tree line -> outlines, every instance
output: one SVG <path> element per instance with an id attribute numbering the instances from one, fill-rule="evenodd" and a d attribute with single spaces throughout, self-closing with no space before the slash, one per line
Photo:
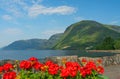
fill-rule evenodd
<path id="1" fill-rule="evenodd" d="M 104 39 L 101 43 L 96 46 L 95 45 L 95 49 L 100 50 L 119 50 L 120 48 L 120 38 L 115 40 L 116 39 L 114 39 L 111 37 L 108 37 L 104 38 Z"/>

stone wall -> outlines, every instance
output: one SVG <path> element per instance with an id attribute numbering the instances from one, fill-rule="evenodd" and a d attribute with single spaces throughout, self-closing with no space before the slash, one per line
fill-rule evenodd
<path id="1" fill-rule="evenodd" d="M 45 61 L 50 60 L 51 60 L 56 63 L 60 65 L 62 65 L 62 61 L 64 60 L 69 61 L 78 62 L 78 56 L 56 56 L 52 57 L 47 57 L 46 56 Z"/>
<path id="2" fill-rule="evenodd" d="M 46 57 L 44 62 L 48 60 L 51 60 L 56 63 L 60 65 L 62 65 L 64 59 L 66 61 L 71 61 L 78 62 L 80 65 L 81 63 L 82 58 L 86 58 L 87 60 L 91 60 L 96 61 L 97 59 L 101 59 L 102 61 L 102 65 L 105 66 L 116 65 L 120 65 L 120 54 L 118 54 L 111 56 L 97 57 L 93 58 L 89 57 L 78 57 L 77 55 L 71 56 L 56 56 L 50 57 Z M 9 62 L 13 64 L 14 63 L 15 65 L 16 61 L 14 60 L 1 60 L 0 63 L 0 65 L 2 65 L 7 62 Z M 20 62 L 19 60 L 18 62 Z"/>
<path id="3" fill-rule="evenodd" d="M 8 63 L 15 64 L 16 62 L 16 60 L 11 60 L 7 59 L 9 60 L 0 60 L 0 65 L 5 65 L 3 64 Z M 19 62 L 19 61 L 18 60 L 18 62 Z"/>
<path id="4" fill-rule="evenodd" d="M 113 56 L 109 56 L 101 57 L 102 61 L 103 59 L 103 64 L 104 66 L 115 65 L 120 65 L 120 54 L 117 54 Z"/>
<path id="5" fill-rule="evenodd" d="M 115 54 L 117 55 L 111 56 L 97 57 L 93 58 L 89 57 L 85 57 L 71 56 L 56 56 L 50 57 L 46 57 L 45 61 L 50 60 L 51 60 L 60 65 L 62 65 L 62 61 L 65 59 L 67 61 L 74 61 L 79 63 L 80 65 L 81 63 L 82 58 L 86 58 L 87 60 L 91 60 L 96 61 L 97 59 L 101 59 L 102 61 L 102 65 L 105 66 L 116 65 L 120 65 L 120 54 Z"/>

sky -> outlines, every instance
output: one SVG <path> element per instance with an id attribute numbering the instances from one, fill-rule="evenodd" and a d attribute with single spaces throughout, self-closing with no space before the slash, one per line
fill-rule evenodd
<path id="1" fill-rule="evenodd" d="M 76 22 L 78 22 L 82 20 L 94 20 L 105 24 L 120 25 L 120 5 L 120 0 L 0 0 L 0 47 L 3 47 L 17 40 L 23 40 L 36 38 L 41 39 L 49 39 L 50 36 L 57 33 L 61 33 L 64 32 L 67 27 L 72 24 Z"/>

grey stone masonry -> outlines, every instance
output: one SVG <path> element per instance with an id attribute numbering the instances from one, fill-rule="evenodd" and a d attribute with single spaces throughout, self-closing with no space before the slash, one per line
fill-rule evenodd
<path id="1" fill-rule="evenodd" d="M 77 55 L 73 56 L 56 56 L 50 57 L 46 57 L 45 61 L 50 60 L 51 60 L 56 63 L 60 65 L 62 65 L 63 61 L 70 61 L 79 62 L 77 63 L 81 64 L 81 60 L 84 58 L 87 60 L 91 60 L 96 62 L 98 59 L 102 60 L 102 65 L 105 66 L 116 65 L 120 65 L 120 54 L 118 54 L 111 56 L 97 57 L 91 58 L 93 57 L 78 57 Z"/>

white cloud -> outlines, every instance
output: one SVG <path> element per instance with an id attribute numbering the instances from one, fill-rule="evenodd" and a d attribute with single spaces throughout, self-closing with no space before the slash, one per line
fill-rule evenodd
<path id="1" fill-rule="evenodd" d="M 23 34 L 22 30 L 17 28 L 8 28 L 6 29 L 5 29 L 1 32 L 5 35 L 19 35 Z"/>
<path id="2" fill-rule="evenodd" d="M 63 5 L 55 7 L 50 7 L 52 6 L 48 7 L 47 7 L 41 4 L 41 1 L 43 0 L 28 0 L 30 1 L 26 0 L 0 0 L 0 9 L 2 9 L 6 11 L 6 12 L 11 14 L 12 15 L 16 17 L 27 16 L 27 15 L 30 16 L 34 17 L 40 15 L 41 14 L 45 14 L 43 15 L 48 14 L 59 14 L 63 15 L 70 14 L 74 12 L 75 12 L 75 8 L 73 7 L 68 6 L 64 5 L 63 7 Z"/>
<path id="3" fill-rule="evenodd" d="M 0 0 L 0 5 L 1 3 L 0 8 L 3 9 L 5 12 L 6 10 L 6 13 L 10 14 L 16 17 L 17 16 L 18 17 L 19 16 L 23 16 L 24 12 L 22 11 L 25 7 L 24 3 L 25 4 L 23 1 L 24 0 Z"/>
<path id="4" fill-rule="evenodd" d="M 4 15 L 1 17 L 5 20 L 12 20 L 12 17 L 9 15 Z"/>
<path id="5" fill-rule="evenodd" d="M 8 21 L 16 25 L 20 24 L 18 23 L 20 22 L 17 22 L 13 16 L 9 15 L 2 15 L 1 19 L 2 18 L 4 20 L 6 20 L 6 23 Z"/>
<path id="6" fill-rule="evenodd" d="M 118 24 L 120 22 L 117 20 L 113 21 L 109 24 Z"/>
<path id="7" fill-rule="evenodd" d="M 63 15 L 70 14 L 74 12 L 75 12 L 75 8 L 67 6 L 63 6 L 53 7 L 47 7 L 40 5 L 33 5 L 30 9 L 29 7 L 28 14 L 28 15 L 34 17 L 39 15 L 42 14 L 46 15 L 47 14 L 59 14 Z"/>

